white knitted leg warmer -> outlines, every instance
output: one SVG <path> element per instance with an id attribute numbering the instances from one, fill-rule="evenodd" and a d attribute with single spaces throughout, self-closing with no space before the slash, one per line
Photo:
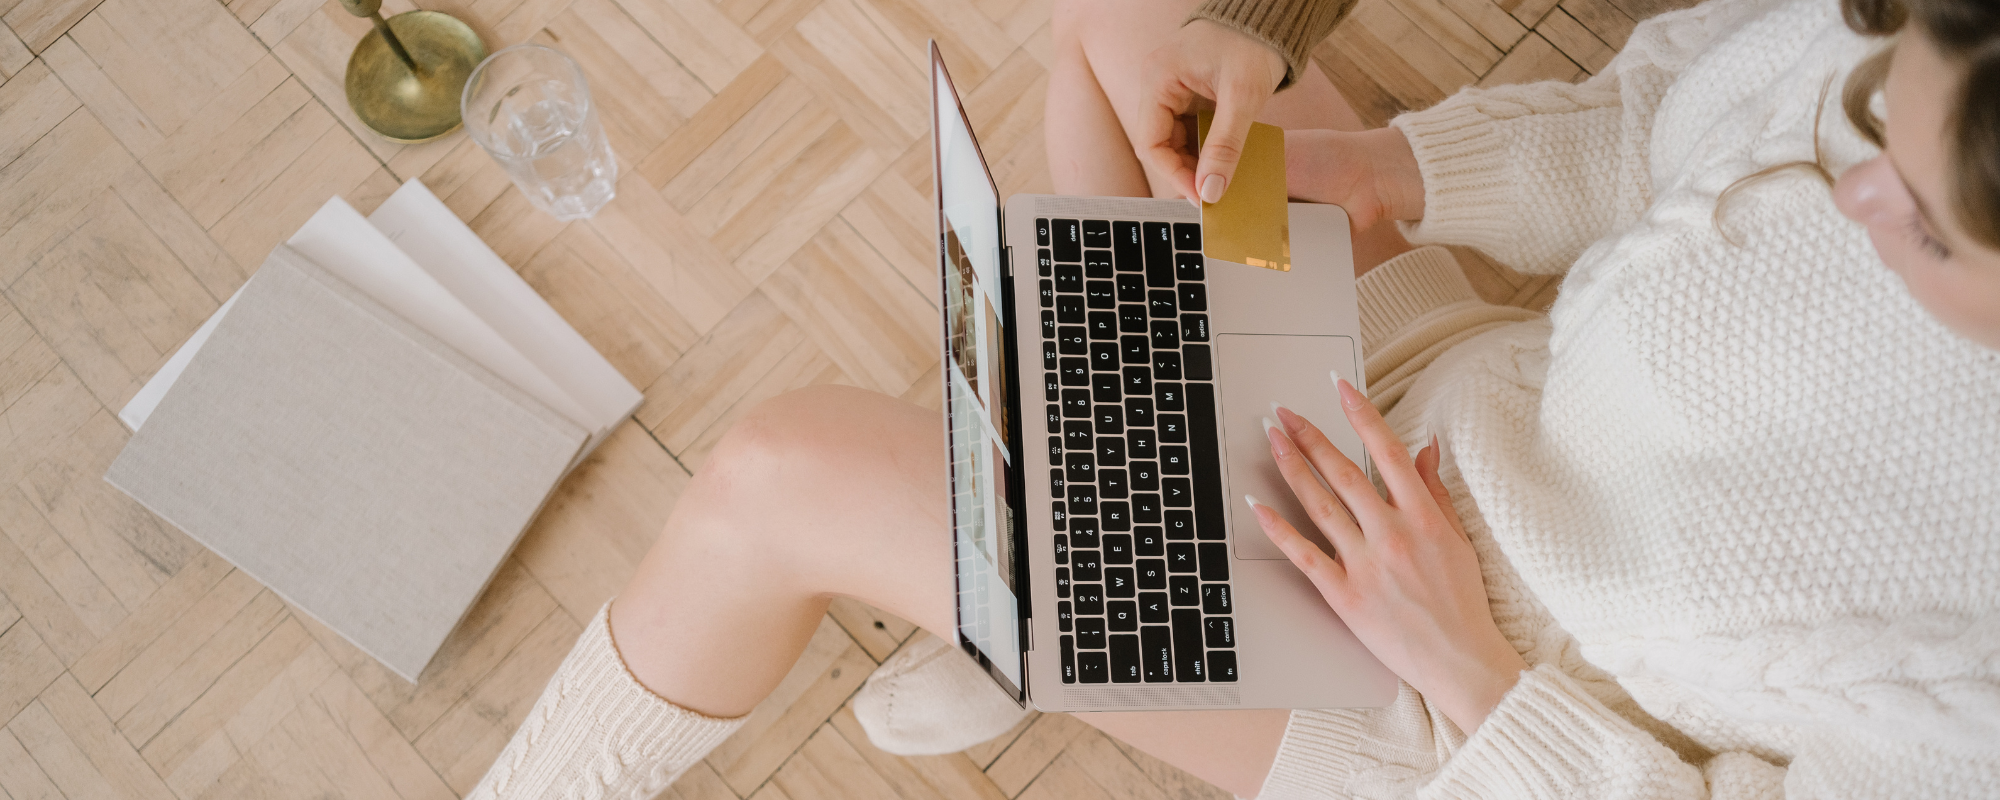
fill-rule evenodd
<path id="1" fill-rule="evenodd" d="M 878 667 L 854 698 L 854 713 L 870 740 L 881 750 L 898 755 L 927 755 L 957 752 L 1006 732 L 1030 713 L 1007 696 L 972 660 L 937 637 L 924 635 Z"/>
<path id="2" fill-rule="evenodd" d="M 562 799 L 589 800 L 650 800 L 741 726 L 743 719 L 715 719 L 678 706 L 647 690 L 626 668 L 611 638 L 607 604 L 593 618 L 499 758 L 468 796 L 468 800 Z"/>

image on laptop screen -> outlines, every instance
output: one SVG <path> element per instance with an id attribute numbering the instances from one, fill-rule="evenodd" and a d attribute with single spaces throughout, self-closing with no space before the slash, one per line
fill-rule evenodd
<path id="1" fill-rule="evenodd" d="M 934 60 L 934 122 L 945 318 L 944 375 L 958 599 L 959 638 L 977 648 L 1017 691 L 1022 684 L 1019 634 L 1008 469 L 1017 455 L 1006 435 L 1010 429 L 1007 400 L 1006 327 L 1001 298 L 999 199 L 940 62 Z"/>

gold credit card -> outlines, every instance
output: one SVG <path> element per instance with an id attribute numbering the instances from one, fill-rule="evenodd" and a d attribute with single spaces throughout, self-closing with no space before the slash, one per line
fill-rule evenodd
<path id="1" fill-rule="evenodd" d="M 1220 260 L 1283 271 L 1290 271 L 1288 212 L 1283 131 L 1280 127 L 1252 122 L 1236 171 L 1219 203 L 1202 203 L 1202 236 L 1204 255 Z M 1214 112 L 1205 110 L 1197 112 L 1198 144 L 1206 138 Z"/>

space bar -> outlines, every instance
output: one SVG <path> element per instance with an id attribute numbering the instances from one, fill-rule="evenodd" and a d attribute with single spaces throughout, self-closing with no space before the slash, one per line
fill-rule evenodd
<path id="1" fill-rule="evenodd" d="M 1226 538 L 1216 424 L 1216 405 L 1212 383 L 1186 383 L 1188 430 L 1191 452 L 1194 506 L 1197 538 L 1205 540 L 1221 540 Z"/>

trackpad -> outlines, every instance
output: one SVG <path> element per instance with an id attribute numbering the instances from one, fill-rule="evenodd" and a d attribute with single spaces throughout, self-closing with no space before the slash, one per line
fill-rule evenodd
<path id="1" fill-rule="evenodd" d="M 1226 501 L 1235 556 L 1240 559 L 1283 560 L 1285 556 L 1262 531 L 1253 512 L 1241 497 L 1247 492 L 1280 512 L 1293 526 L 1329 553 L 1331 548 L 1309 518 L 1274 463 L 1261 419 L 1276 416 L 1270 406 L 1273 400 L 1316 424 L 1347 457 L 1366 467 L 1362 445 L 1340 409 L 1333 372 L 1358 386 L 1358 348 L 1353 338 L 1342 336 L 1223 334 L 1217 336 L 1217 381 L 1222 419 Z"/>

